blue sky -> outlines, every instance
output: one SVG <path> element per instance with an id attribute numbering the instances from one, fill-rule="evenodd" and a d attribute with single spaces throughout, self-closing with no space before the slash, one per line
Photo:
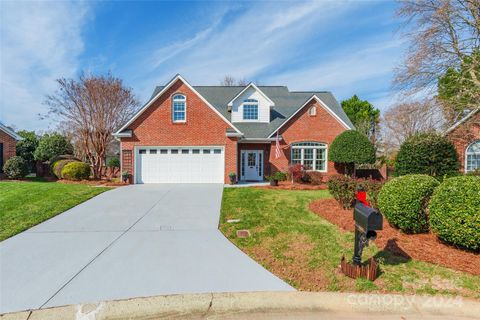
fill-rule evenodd
<path id="1" fill-rule="evenodd" d="M 292 90 L 331 90 L 339 101 L 356 94 L 384 110 L 393 102 L 391 84 L 394 69 L 401 61 L 406 46 L 398 34 L 399 23 L 393 14 L 398 3 L 391 1 L 327 1 L 311 2 L 289 1 L 255 2 L 251 1 L 175 2 L 158 1 L 54 2 L 5 2 L 0 3 L 0 121 L 17 129 L 50 130 L 56 127 L 52 120 L 40 120 L 37 114 L 45 114 L 48 109 L 44 104 L 45 96 L 56 89 L 55 79 L 62 77 L 76 77 L 81 71 L 99 74 L 109 72 L 123 79 L 126 85 L 132 88 L 142 103 L 146 101 L 156 85 L 162 85 L 177 73 L 182 74 L 192 85 L 217 85 L 226 74 L 253 81 L 262 85 L 287 85 Z"/>

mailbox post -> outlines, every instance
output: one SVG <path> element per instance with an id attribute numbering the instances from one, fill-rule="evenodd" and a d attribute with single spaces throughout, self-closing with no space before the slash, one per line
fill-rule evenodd
<path id="1" fill-rule="evenodd" d="M 364 247 L 368 246 L 369 241 L 375 239 L 377 234 L 376 231 L 378 230 L 382 230 L 383 218 L 381 214 L 376 210 L 368 206 L 363 203 L 358 201 L 354 208 L 355 234 L 354 254 L 353 258 L 353 262 L 356 266 L 361 264 L 361 258 Z"/>
<path id="2" fill-rule="evenodd" d="M 370 259 L 368 264 L 362 265 L 362 254 L 364 247 L 368 246 L 369 241 L 375 239 L 377 234 L 376 230 L 382 230 L 383 226 L 383 217 L 378 211 L 371 207 L 367 200 L 366 192 L 362 189 L 357 189 L 357 198 L 353 214 L 355 226 L 355 239 L 354 248 L 353 263 L 348 262 L 343 255 L 341 261 L 340 268 L 343 273 L 348 276 L 355 279 L 361 277 L 367 278 L 372 281 L 376 279 L 378 272 L 378 266 L 374 258 Z"/>

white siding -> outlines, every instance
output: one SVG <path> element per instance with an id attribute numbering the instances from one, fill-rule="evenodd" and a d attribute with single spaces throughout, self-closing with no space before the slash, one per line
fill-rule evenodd
<path id="1" fill-rule="evenodd" d="M 232 113 L 231 122 L 263 122 L 270 123 L 270 103 L 264 98 L 262 94 L 258 92 L 252 86 L 243 93 L 233 101 L 232 108 Z M 258 120 L 243 120 L 243 101 L 246 99 L 254 99 L 258 101 Z"/>

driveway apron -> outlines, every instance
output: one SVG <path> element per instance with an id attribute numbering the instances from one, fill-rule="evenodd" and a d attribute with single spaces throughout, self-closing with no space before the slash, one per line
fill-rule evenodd
<path id="1" fill-rule="evenodd" d="M 217 184 L 150 184 L 122 187 L 104 193 L 26 231 L 0 243 L 0 313 L 70 304 L 164 294 L 218 292 L 261 291 L 289 291 L 294 289 L 256 263 L 225 238 L 217 229 L 219 218 L 223 185 Z"/>

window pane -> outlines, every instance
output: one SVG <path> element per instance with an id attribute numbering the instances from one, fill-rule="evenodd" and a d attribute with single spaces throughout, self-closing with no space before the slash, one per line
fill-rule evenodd
<path id="1" fill-rule="evenodd" d="M 306 148 L 308 149 L 304 149 L 304 159 L 307 160 L 313 160 L 313 149 Z"/>
<path id="2" fill-rule="evenodd" d="M 291 155 L 292 161 L 296 160 L 300 161 L 301 159 L 301 149 L 295 148 L 296 149 L 292 149 L 292 157 Z"/>
<path id="3" fill-rule="evenodd" d="M 200 152 L 200 150 L 198 149 L 193 149 L 192 152 L 194 154 L 199 154 Z"/>
<path id="4" fill-rule="evenodd" d="M 325 149 L 321 149 L 320 148 L 316 149 L 316 159 L 319 160 L 324 160 L 325 158 Z"/>
<path id="5" fill-rule="evenodd" d="M 206 154 L 210 154 L 210 149 L 203 149 L 203 153 Z"/>
<path id="6" fill-rule="evenodd" d="M 141 154 L 146 154 L 146 150 L 144 149 L 140 149 L 139 152 Z"/>
<path id="7" fill-rule="evenodd" d="M 256 160 L 256 154 L 254 153 L 248 153 L 247 162 L 248 164 L 246 165 L 251 166 L 255 166 Z"/>
<path id="8" fill-rule="evenodd" d="M 177 149 L 172 149 L 171 152 L 171 154 L 178 154 L 179 150 Z"/>
<path id="9" fill-rule="evenodd" d="M 257 120 L 258 118 L 258 105 L 256 104 L 245 104 L 243 107 L 243 118 L 246 120 Z"/>
<path id="10" fill-rule="evenodd" d="M 155 149 L 151 149 L 149 153 L 152 154 L 157 154 L 157 150 Z"/>
<path id="11" fill-rule="evenodd" d="M 160 152 L 160 154 L 167 154 L 168 152 L 168 150 L 166 149 L 161 149 Z"/>
<path id="12" fill-rule="evenodd" d="M 315 163 L 316 167 L 315 170 L 324 171 L 325 171 L 325 169 L 326 161 L 324 160 L 316 160 L 316 165 Z"/>
<path id="13" fill-rule="evenodd" d="M 189 154 L 189 149 L 182 149 L 182 154 Z"/>
<path id="14" fill-rule="evenodd" d="M 312 170 L 313 168 L 313 160 L 304 160 L 304 161 L 303 165 L 305 170 Z"/>
<path id="15" fill-rule="evenodd" d="M 216 154 L 220 154 L 221 153 L 221 149 L 214 149 L 214 153 Z"/>

